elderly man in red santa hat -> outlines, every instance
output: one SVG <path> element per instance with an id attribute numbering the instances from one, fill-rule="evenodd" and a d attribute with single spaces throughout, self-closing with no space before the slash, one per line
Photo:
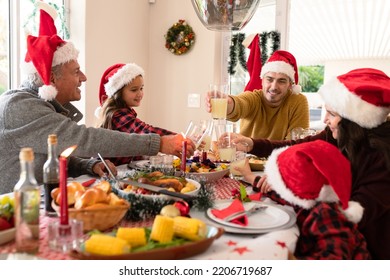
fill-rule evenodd
<path id="1" fill-rule="evenodd" d="M 145 135 L 124 133 L 105 129 L 88 127 L 76 123 L 84 117 L 70 102 L 80 100 L 81 96 L 80 86 L 87 80 L 86 76 L 82 71 L 77 60 L 78 51 L 71 42 L 66 42 L 58 36 L 54 21 L 57 12 L 49 5 L 40 1 L 36 1 L 40 12 L 40 27 L 38 36 L 28 35 L 27 40 L 27 53 L 25 59 L 24 72 L 29 75 L 20 88 L 3 93 L 0 98 L 0 193 L 11 192 L 19 177 L 19 161 L 18 157 L 20 149 L 24 147 L 32 147 L 35 154 L 35 173 L 38 183 L 42 183 L 43 176 L 42 167 L 47 158 L 47 138 L 49 134 L 57 134 L 58 140 L 58 150 L 62 151 L 75 144 L 78 146 L 68 164 L 69 176 L 74 177 L 86 174 L 102 176 L 104 167 L 98 160 L 89 158 L 94 157 L 99 153 L 105 157 L 135 156 L 142 155 L 154 155 L 160 152 L 181 156 L 183 135 L 161 136 L 152 133 Z M 188 141 L 187 155 L 193 154 L 194 144 Z"/>

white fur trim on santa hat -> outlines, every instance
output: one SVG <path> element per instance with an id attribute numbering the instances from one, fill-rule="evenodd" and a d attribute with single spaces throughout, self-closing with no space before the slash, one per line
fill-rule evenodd
<path id="1" fill-rule="evenodd" d="M 135 78 L 140 75 L 144 77 L 144 70 L 140 67 L 134 63 L 130 63 L 125 65 L 118 70 L 112 77 L 110 77 L 108 81 L 104 86 L 107 96 L 111 97 L 112 95 L 124 86 L 130 83 Z"/>
<path id="2" fill-rule="evenodd" d="M 354 93 L 350 92 L 345 85 L 338 80 L 337 77 L 334 77 L 325 84 L 318 91 L 326 105 L 330 107 L 330 110 L 334 111 L 342 117 L 352 121 L 365 128 L 372 128 L 376 127 L 385 121 L 389 111 L 369 103 L 363 100 Z"/>
<path id="3" fill-rule="evenodd" d="M 73 60 L 77 60 L 79 52 L 71 42 L 65 42 L 67 43 L 58 48 L 57 49 L 54 53 L 53 61 L 52 66 L 54 66 L 67 63 L 68 62 Z"/>
<path id="4" fill-rule="evenodd" d="M 283 61 L 273 61 L 271 62 L 267 62 L 262 68 L 260 76 L 263 79 L 266 74 L 266 73 L 271 72 L 282 73 L 288 76 L 293 84 L 294 84 L 292 90 L 295 93 L 299 93 L 301 92 L 301 88 L 299 85 L 295 85 L 295 72 L 294 68 L 290 64 Z"/>
<path id="5" fill-rule="evenodd" d="M 67 43 L 58 48 L 54 54 L 52 65 L 53 66 L 54 66 L 66 63 L 73 60 L 77 60 L 79 52 L 74 46 L 72 42 L 65 42 Z M 23 61 L 20 66 L 22 73 L 27 74 L 32 74 L 37 72 L 37 70 L 31 60 L 30 62 Z"/>
<path id="6" fill-rule="evenodd" d="M 43 10 L 49 14 L 53 19 L 54 20 L 56 19 L 58 14 L 57 13 L 54 7 L 53 7 L 47 3 L 46 3 L 42 1 L 37 1 L 36 0 L 35 5 L 38 10 L 40 9 Z"/>
<path id="7" fill-rule="evenodd" d="M 266 164 L 265 169 L 265 174 L 267 174 L 267 181 L 270 185 L 274 191 L 275 191 L 285 200 L 291 203 L 306 209 L 312 208 L 317 202 L 314 200 L 303 199 L 297 196 L 286 186 L 278 167 L 277 160 L 278 156 L 287 149 L 290 147 L 288 146 L 277 149 L 275 149 L 269 157 Z"/>
<path id="8" fill-rule="evenodd" d="M 101 118 L 102 108 L 103 107 L 99 106 L 95 109 L 94 113 L 95 117 L 99 119 Z"/>
<path id="9" fill-rule="evenodd" d="M 346 216 L 348 220 L 354 223 L 357 223 L 361 221 L 363 215 L 364 209 L 361 205 L 361 204 L 355 201 L 349 201 L 348 204 L 348 208 L 343 211 L 344 215 Z"/>
<path id="10" fill-rule="evenodd" d="M 39 88 L 39 96 L 43 99 L 47 101 L 51 101 L 51 100 L 55 99 L 56 96 L 58 92 L 56 88 L 54 86 L 50 85 L 44 85 Z"/>

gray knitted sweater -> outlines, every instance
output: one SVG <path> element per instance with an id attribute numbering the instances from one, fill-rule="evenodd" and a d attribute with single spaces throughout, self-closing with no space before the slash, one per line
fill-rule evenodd
<path id="1" fill-rule="evenodd" d="M 75 177 L 83 174 L 92 173 L 92 167 L 96 160 L 92 159 L 99 153 L 104 157 L 112 157 L 146 155 L 154 155 L 158 153 L 160 148 L 160 137 L 156 134 L 147 134 L 141 135 L 124 133 L 107 129 L 88 127 L 76 124 L 84 116 L 70 103 L 63 106 L 55 101 L 48 102 L 40 98 L 37 93 L 37 89 L 28 88 L 22 85 L 21 89 L 8 91 L 0 95 L 0 194 L 13 191 L 14 186 L 19 178 L 20 173 L 19 152 L 22 147 L 32 147 L 35 155 L 34 165 L 36 179 L 41 185 L 43 177 L 43 165 L 47 158 L 47 138 L 49 134 L 57 134 L 58 140 L 58 153 L 73 145 L 77 145 L 77 149 L 73 153 L 68 164 L 68 176 Z"/>

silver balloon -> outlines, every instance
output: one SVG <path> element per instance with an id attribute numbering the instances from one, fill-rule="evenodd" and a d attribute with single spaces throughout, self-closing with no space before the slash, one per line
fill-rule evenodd
<path id="1" fill-rule="evenodd" d="M 215 31 L 230 31 L 232 30 L 237 31 L 242 29 L 247 24 L 254 14 L 261 0 L 191 0 L 194 8 L 200 20 L 207 29 Z"/>

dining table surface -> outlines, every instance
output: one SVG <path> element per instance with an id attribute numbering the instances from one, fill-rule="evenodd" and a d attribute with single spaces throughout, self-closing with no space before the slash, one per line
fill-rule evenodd
<path id="1" fill-rule="evenodd" d="M 188 259 L 207 260 L 251 260 L 260 259 L 265 260 L 288 259 L 289 253 L 294 251 L 299 234 L 298 228 L 295 223 L 295 214 L 290 206 L 277 206 L 282 208 L 292 217 L 294 217 L 294 223 L 282 228 L 276 228 L 266 231 L 258 233 L 235 231 L 229 232 L 225 231 L 220 237 L 216 238 L 207 250 Z M 41 208 L 40 219 L 40 225 L 39 250 L 34 257 L 46 260 L 70 260 L 74 259 L 70 254 L 50 249 L 48 242 L 48 225 L 58 219 L 58 217 L 47 217 Z M 215 201 L 225 201 L 232 198 L 232 191 L 240 188 L 241 182 L 226 176 L 207 185 L 213 189 Z M 117 226 L 126 227 L 149 227 L 153 224 L 153 219 L 147 219 L 140 221 L 131 221 L 124 219 Z M 205 211 L 200 211 L 191 209 L 189 213 L 191 217 L 197 218 L 202 220 L 207 224 L 219 227 L 219 224 L 209 219 Z M 0 255 L 11 255 L 16 253 L 15 241 L 13 240 L 0 246 Z M 81 182 L 91 179 L 92 177 L 85 175 L 73 179 Z M 275 203 L 271 199 L 262 197 L 262 202 L 272 205 Z M 248 195 L 252 191 L 250 186 L 247 186 Z"/>

